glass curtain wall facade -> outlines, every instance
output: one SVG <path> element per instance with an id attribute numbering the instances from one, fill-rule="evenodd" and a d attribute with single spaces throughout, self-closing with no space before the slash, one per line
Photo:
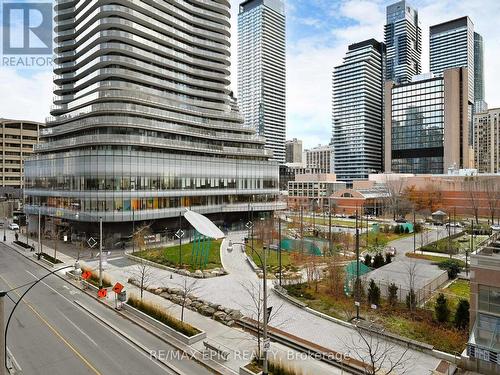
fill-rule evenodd
<path id="1" fill-rule="evenodd" d="M 385 43 L 387 48 L 386 65 L 386 79 L 398 83 L 410 82 L 412 76 L 417 75 L 421 73 L 421 65 L 422 39 L 418 13 L 407 1 L 403 0 L 388 6 L 386 12 L 386 24 L 384 30 Z"/>
<path id="2" fill-rule="evenodd" d="M 333 167 L 338 180 L 347 181 L 367 179 L 369 174 L 381 171 L 382 167 L 383 94 L 385 45 L 371 39 L 350 46 L 342 64 L 334 68 L 333 76 L 332 131 L 332 141 L 334 157 Z"/>
<path id="3" fill-rule="evenodd" d="M 250 126 L 257 130 L 259 135 L 266 138 L 266 149 L 273 151 L 273 158 L 281 164 L 285 163 L 286 121 L 286 40 L 285 9 L 283 0 L 247 0 L 240 4 L 238 19 L 238 97 L 246 125 Z"/>
<path id="4" fill-rule="evenodd" d="M 475 77 L 474 70 L 474 26 L 471 20 L 466 16 L 461 18 L 430 27 L 430 71 L 435 74 L 441 74 L 447 69 L 459 67 L 466 67 L 469 73 L 468 78 L 468 99 L 471 104 L 474 103 L 474 81 Z"/>
<path id="5" fill-rule="evenodd" d="M 475 31 L 474 33 L 474 112 L 478 113 L 486 111 L 488 108 L 485 98 L 484 66 L 484 48 L 483 37 Z"/>
<path id="6" fill-rule="evenodd" d="M 269 161 L 271 153 L 264 149 L 265 140 L 257 135 L 254 129 L 245 126 L 229 88 L 230 44 L 230 2 L 226 0 L 214 1 L 197 0 L 168 2 L 152 1 L 135 2 L 123 1 L 57 1 L 55 5 L 56 39 L 54 75 L 54 104 L 42 135 L 44 142 L 37 147 L 35 156 L 26 162 L 26 213 L 48 215 L 77 221 L 96 222 L 100 217 L 107 222 L 159 219 L 177 216 L 183 207 L 192 207 L 202 214 L 245 211 L 251 206 L 257 211 L 268 211 L 276 208 L 279 172 L 277 163 Z"/>
<path id="7" fill-rule="evenodd" d="M 396 173 L 443 174 L 444 136 L 444 78 L 436 78 L 394 87 L 392 91 L 392 120 L 391 141 L 392 145 L 391 156 L 392 161 L 391 170 Z"/>

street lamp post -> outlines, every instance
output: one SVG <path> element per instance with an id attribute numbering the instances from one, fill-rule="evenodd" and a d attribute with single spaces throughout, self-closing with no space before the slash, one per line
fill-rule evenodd
<path id="1" fill-rule="evenodd" d="M 282 283 L 282 263 L 281 244 L 281 216 L 278 216 L 278 242 L 279 262 L 279 284 L 281 287 Z"/>
<path id="2" fill-rule="evenodd" d="M 3 241 L 6 242 L 6 231 L 7 217 L 5 217 L 4 222 L 4 226 L 3 224 L 4 230 L 3 237 Z"/>
<path id="3" fill-rule="evenodd" d="M 413 253 L 417 252 L 416 251 L 416 214 L 414 209 L 413 211 Z"/>
<path id="4" fill-rule="evenodd" d="M 253 246 L 244 243 L 238 242 L 234 242 L 233 245 L 240 245 L 246 247 L 250 247 L 253 253 L 257 255 L 263 269 L 263 344 L 263 370 L 262 375 L 268 375 L 268 361 L 267 350 L 268 352 L 267 343 L 268 330 L 267 328 L 269 317 L 268 318 L 267 297 L 267 273 L 266 250 L 266 246 L 263 246 L 263 259 L 258 252 L 254 251 Z"/>
<path id="5" fill-rule="evenodd" d="M 359 256 L 359 238 L 358 217 L 358 209 L 356 209 L 356 222 L 355 220 L 356 228 L 356 235 L 355 239 L 356 243 L 356 273 L 355 292 L 355 296 L 356 302 L 355 300 L 356 308 L 356 319 L 359 320 L 359 303 L 360 305 L 359 296 L 360 281 L 359 278 L 360 269 Z"/>
<path id="6" fill-rule="evenodd" d="M 7 362 L 6 353 L 6 347 L 5 336 L 3 335 L 4 329 L 4 298 L 8 293 L 4 291 L 0 291 L 0 375 L 6 375 Z"/>
<path id="7" fill-rule="evenodd" d="M 38 210 L 38 259 L 40 259 L 42 253 L 41 232 L 41 208 L 39 205 Z"/>
<path id="8" fill-rule="evenodd" d="M 36 285 L 47 277 L 65 269 L 71 268 L 75 268 L 75 270 L 79 270 L 81 265 L 77 262 L 73 265 L 65 266 L 54 270 L 33 282 L 23 294 L 19 297 L 9 315 L 7 322 L 5 326 L 5 330 L 3 329 L 4 315 L 4 298 L 8 293 L 10 291 L 0 291 L 0 336 L 2 336 L 0 339 L 0 360 L 4 360 L 0 366 L 0 375 L 6 375 L 7 363 L 7 337 L 9 325 L 12 317 L 16 309 L 27 293 Z"/>
<path id="9" fill-rule="evenodd" d="M 100 233 L 100 239 L 99 237 L 100 242 L 99 247 L 100 245 L 99 264 L 99 288 L 102 289 L 103 285 L 102 261 L 103 257 L 102 253 L 103 251 L 102 241 L 103 231 L 102 224 L 103 226 L 102 219 L 102 215 L 99 219 Z"/>

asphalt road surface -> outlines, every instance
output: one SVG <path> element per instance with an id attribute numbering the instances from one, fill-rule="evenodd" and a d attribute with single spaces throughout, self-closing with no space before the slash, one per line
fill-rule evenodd
<path id="1" fill-rule="evenodd" d="M 114 312 L 79 290 L 56 276 L 49 276 L 33 288 L 24 298 L 16 310 L 11 321 L 8 333 L 7 344 L 25 374 L 69 375 L 92 374 L 96 375 L 131 374 L 209 374 L 210 372 L 194 361 L 180 355 L 175 349 Z M 32 282 L 49 272 L 1 243 L 0 248 L 0 289 L 7 290 Z M 75 300 L 117 327 L 149 350 L 160 351 L 161 358 L 173 368 L 155 360 L 137 346 L 92 316 L 75 303 Z M 8 294 L 15 302 L 28 287 L 22 287 Z M 5 299 L 5 322 L 14 305 L 12 301 Z"/>

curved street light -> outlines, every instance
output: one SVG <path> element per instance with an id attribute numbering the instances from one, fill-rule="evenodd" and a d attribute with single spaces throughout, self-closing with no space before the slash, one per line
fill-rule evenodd
<path id="1" fill-rule="evenodd" d="M 245 246 L 251 249 L 253 254 L 257 255 L 262 267 L 263 271 L 263 370 L 262 375 L 268 375 L 268 363 L 267 352 L 268 348 L 266 347 L 267 343 L 267 326 L 268 322 L 267 299 L 267 268 L 265 252 L 265 248 L 263 248 L 264 261 L 261 257 L 258 252 L 255 251 L 253 247 L 245 243 L 239 242 L 234 242 L 233 245 L 240 245 Z"/>
<path id="2" fill-rule="evenodd" d="M 77 261 L 74 265 L 67 266 L 59 268 L 50 272 L 42 277 L 33 282 L 29 287 L 20 297 L 15 303 L 14 307 L 10 313 L 5 327 L 5 331 L 2 342 L 4 348 L 1 348 L 4 356 L 4 369 L 7 369 L 7 337 L 9 325 L 14 312 L 27 293 L 36 285 L 43 280 L 49 276 L 54 274 L 59 271 L 70 268 L 80 269 L 80 265 Z M 0 323 L 0 327 L 3 323 L 3 299 L 8 293 L 16 288 L 6 291 L 0 291 L 0 308 L 1 306 L 0 315 L 1 318 Z M 0 371 L 0 375 L 4 373 L 4 371 Z"/>

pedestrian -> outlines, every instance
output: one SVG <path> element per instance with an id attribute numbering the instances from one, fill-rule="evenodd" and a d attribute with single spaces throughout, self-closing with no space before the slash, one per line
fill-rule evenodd
<path id="1" fill-rule="evenodd" d="M 19 236 L 17 232 L 16 231 L 15 236 L 15 240 L 17 243 Z"/>

